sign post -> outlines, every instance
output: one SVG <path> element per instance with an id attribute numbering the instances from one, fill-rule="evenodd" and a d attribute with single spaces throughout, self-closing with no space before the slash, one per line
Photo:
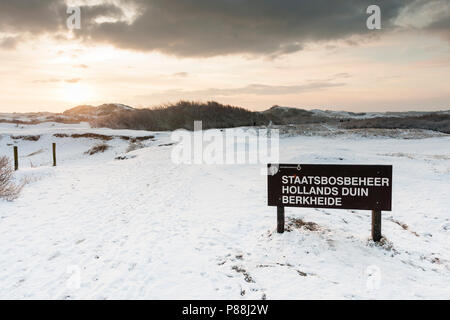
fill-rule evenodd
<path id="1" fill-rule="evenodd" d="M 391 211 L 392 193 L 392 166 L 388 165 L 323 165 L 301 164 L 268 164 L 268 206 L 277 206 L 277 232 L 284 233 L 284 207 L 291 207 L 368 210 L 372 210 L 372 239 L 377 242 L 381 240 L 381 211 Z"/>
<path id="2" fill-rule="evenodd" d="M 378 242 L 380 241 L 382 236 L 381 231 L 381 211 L 373 210 L 372 211 L 372 237 L 373 241 Z"/>
<path id="3" fill-rule="evenodd" d="M 278 206 L 277 209 L 277 232 L 280 233 L 284 233 L 285 223 L 285 208 L 282 206 Z"/>
<path id="4" fill-rule="evenodd" d="M 56 159 L 56 143 L 52 143 L 52 147 L 53 161 L 53 166 L 55 166 L 55 168 L 57 164 Z"/>
<path id="5" fill-rule="evenodd" d="M 18 150 L 18 147 L 16 146 L 13 147 L 14 153 L 14 166 L 16 172 L 19 168 Z"/>

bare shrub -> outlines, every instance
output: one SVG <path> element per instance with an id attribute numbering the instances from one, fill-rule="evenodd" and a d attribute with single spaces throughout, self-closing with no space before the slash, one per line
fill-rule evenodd
<path id="1" fill-rule="evenodd" d="M 313 222 L 306 222 L 304 221 L 300 218 L 289 218 L 289 220 L 287 226 L 286 231 L 290 232 L 291 231 L 294 229 L 301 229 L 303 228 L 309 231 L 317 231 L 320 229 L 319 225 Z"/>
<path id="2" fill-rule="evenodd" d="M 154 140 L 155 136 L 151 135 L 147 136 L 135 137 L 130 137 L 129 140 L 133 143 L 143 141 L 150 140 Z M 125 136 L 121 136 L 122 138 Z"/>
<path id="3" fill-rule="evenodd" d="M 0 198 L 4 199 L 8 201 L 12 201 L 16 199 L 19 195 L 23 187 L 23 184 L 14 184 L 13 179 L 14 172 L 11 165 L 9 160 L 5 157 L 0 157 Z"/>
<path id="4" fill-rule="evenodd" d="M 240 273 L 244 275 L 244 280 L 249 283 L 253 283 L 255 282 L 248 272 L 243 268 L 238 266 L 232 266 L 232 270 L 237 271 L 235 272 Z"/>
<path id="5" fill-rule="evenodd" d="M 127 148 L 126 153 L 127 153 L 140 149 L 145 148 L 145 145 L 141 142 L 130 142 L 129 146 Z"/>
<path id="6" fill-rule="evenodd" d="M 135 142 L 148 140 L 153 139 L 156 137 L 152 135 L 139 137 L 134 137 L 118 135 L 105 135 L 93 133 L 73 134 L 57 133 L 52 135 L 55 137 L 60 138 L 75 138 L 73 139 L 83 138 L 96 139 L 104 141 L 109 141 L 116 138 L 120 139 L 134 143 Z"/>
<path id="7" fill-rule="evenodd" d="M 39 140 L 40 139 L 40 135 L 30 135 L 28 136 L 11 136 L 11 139 L 18 140 L 33 141 L 35 142 Z"/>
<path id="8" fill-rule="evenodd" d="M 97 153 L 102 153 L 109 149 L 109 145 L 105 144 L 100 144 L 96 145 L 87 151 L 84 153 L 88 155 L 93 155 Z"/>
<path id="9" fill-rule="evenodd" d="M 89 121 L 89 118 L 85 117 L 78 116 L 74 116 L 70 118 L 64 118 L 57 115 L 52 115 L 46 117 L 41 120 L 35 119 L 33 119 L 29 121 L 25 121 L 14 119 L 0 119 L 0 123 L 9 123 L 16 124 L 17 128 L 20 125 L 33 125 L 40 124 L 46 122 L 54 122 L 68 124 L 78 124 L 81 122 L 85 122 Z M 30 116 L 33 117 L 33 115 Z"/>
<path id="10" fill-rule="evenodd" d="M 54 136 L 58 138 L 68 138 L 68 137 L 76 139 L 81 138 L 85 138 L 96 139 L 105 141 L 109 141 L 113 139 L 115 137 L 111 136 L 93 133 L 74 134 L 70 135 L 62 133 L 57 133 L 52 136 Z"/>

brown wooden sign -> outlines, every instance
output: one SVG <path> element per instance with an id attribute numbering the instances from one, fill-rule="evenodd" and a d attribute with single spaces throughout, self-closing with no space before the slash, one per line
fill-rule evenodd
<path id="1" fill-rule="evenodd" d="M 328 208 L 337 209 L 354 209 L 384 211 L 391 211 L 392 179 L 392 165 L 344 165 L 282 164 L 268 164 L 268 206 L 287 207 Z"/>

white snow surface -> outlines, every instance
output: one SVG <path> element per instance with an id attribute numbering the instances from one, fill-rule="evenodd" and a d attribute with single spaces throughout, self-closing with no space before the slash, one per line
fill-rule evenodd
<path id="1" fill-rule="evenodd" d="M 334 137 L 301 136 L 280 138 L 280 163 L 393 164 L 393 211 L 383 213 L 382 231 L 388 241 L 383 247 L 370 241 L 371 212 L 367 211 L 286 208 L 287 223 L 294 217 L 319 225 L 315 232 L 301 227 L 280 235 L 276 233 L 276 208 L 267 206 L 267 179 L 259 165 L 178 165 L 171 161 L 172 146 L 159 146 L 171 141 L 169 132 L 153 132 L 88 128 L 89 124 L 71 125 L 45 123 L 38 125 L 17 126 L 10 124 L 0 124 L 0 155 L 12 156 L 12 145 L 19 145 L 20 169 L 16 174 L 17 181 L 24 178 L 28 181 L 19 199 L 13 202 L 0 201 L 0 299 L 263 299 L 437 299 L 450 299 L 450 136 L 421 139 L 367 138 L 349 135 Z M 143 148 L 127 153 L 128 160 L 113 160 L 124 153 L 130 143 L 118 138 L 105 142 L 112 147 L 105 152 L 90 156 L 83 153 L 100 142 L 93 139 L 55 138 L 53 133 L 87 133 L 136 136 L 155 135 L 155 141 L 144 141 Z M 51 142 L 57 142 L 58 167 L 51 167 Z M 12 140 L 11 135 L 41 135 L 38 141 Z M 79 286 L 73 284 L 79 278 Z"/>

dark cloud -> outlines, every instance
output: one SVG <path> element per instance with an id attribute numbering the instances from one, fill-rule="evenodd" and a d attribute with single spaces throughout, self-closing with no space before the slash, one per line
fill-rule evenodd
<path id="1" fill-rule="evenodd" d="M 122 21 L 97 24 L 89 23 L 78 32 L 79 36 L 91 40 L 110 43 L 118 47 L 145 51 L 156 50 L 180 56 L 199 56 L 203 57 L 227 54 L 242 53 L 272 55 L 284 54 L 300 51 L 307 42 L 340 39 L 354 35 L 360 35 L 372 32 L 366 28 L 366 9 L 374 0 L 345 0 L 333 2 L 326 0 L 222 0 L 218 1 L 208 0 L 155 0 L 151 1 L 135 0 L 124 1 L 128 3 L 132 2 L 138 5 L 140 15 L 131 23 Z M 391 26 L 394 19 L 405 4 L 405 0 L 378 1 L 382 9 L 383 22 L 386 27 Z"/>
<path id="2" fill-rule="evenodd" d="M 24 32 L 30 34 L 55 33 L 63 31 L 67 31 L 66 21 L 69 16 L 67 13 L 67 6 L 65 0 L 0 0 L 0 32 Z M 86 22 L 93 23 L 97 17 L 119 17 L 123 15 L 122 9 L 110 3 L 105 1 L 105 3 L 96 5 L 82 7 L 82 17 Z"/>
<path id="3" fill-rule="evenodd" d="M 0 31 L 5 32 L 23 32 L 32 33 L 53 32 L 60 28 L 60 27 L 65 20 L 65 18 L 62 14 L 66 9 L 64 1 L 56 0 L 0 0 Z"/>
<path id="4" fill-rule="evenodd" d="M 435 22 L 431 24 L 430 25 L 427 29 L 428 30 L 435 32 L 448 41 L 450 41 L 450 18 L 448 19 L 443 19 Z"/>
<path id="5" fill-rule="evenodd" d="M 374 33 L 385 32 L 396 28 L 395 20 L 409 5 L 418 8 L 432 2 L 446 10 L 449 0 L 431 0 L 427 2 L 420 0 L 343 0 L 337 1 L 321 0 L 132 0 L 105 1 L 99 5 L 81 7 L 81 29 L 75 31 L 76 37 L 88 42 L 110 44 L 120 48 L 144 51 L 157 51 L 178 56 L 191 56 L 206 57 L 229 54 L 252 54 L 273 57 L 302 50 L 306 44 L 313 42 L 348 39 L 353 36 L 370 36 Z M 64 30 L 67 17 L 64 0 L 0 0 L 0 32 L 53 33 Z M 366 28 L 367 17 L 366 8 L 372 4 L 380 5 L 382 17 L 382 30 L 373 31 Z M 449 27 L 449 14 L 439 16 L 424 28 L 433 32 L 448 33 Z M 129 20 L 127 15 L 129 8 L 135 8 L 135 19 Z"/>
<path id="6" fill-rule="evenodd" d="M 446 12 L 447 14 L 436 18 L 433 22 L 428 25 L 425 29 L 432 32 L 436 33 L 448 41 L 450 41 L 450 1 L 449 1 L 445 3 Z"/>
<path id="7" fill-rule="evenodd" d="M 403 10 L 402 17 L 406 26 L 436 34 L 450 42 L 450 0 L 414 0 Z"/>

